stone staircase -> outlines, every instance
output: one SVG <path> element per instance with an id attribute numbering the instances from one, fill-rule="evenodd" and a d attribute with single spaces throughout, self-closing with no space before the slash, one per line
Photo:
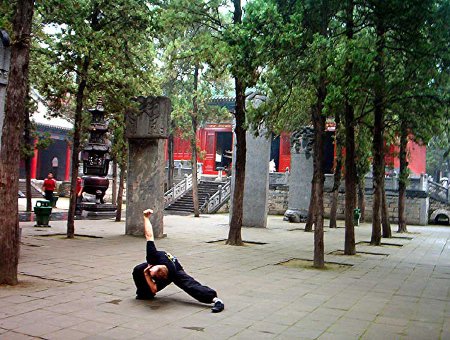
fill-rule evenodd
<path id="1" fill-rule="evenodd" d="M 19 197 L 26 197 L 26 184 L 25 180 L 19 180 Z M 43 196 L 41 192 L 34 186 L 33 181 L 31 184 L 31 194 L 32 198 L 38 198 L 43 199 Z"/>
<path id="2" fill-rule="evenodd" d="M 193 207 L 192 188 L 174 202 L 168 206 L 165 210 L 170 213 L 180 213 L 189 214 L 194 212 Z M 206 201 L 218 191 L 219 185 L 223 185 L 223 182 L 201 181 L 198 185 L 199 206 L 201 207 Z"/>
<path id="3" fill-rule="evenodd" d="M 428 181 L 429 210 L 429 224 L 437 224 L 450 225 L 450 191 L 449 187 L 440 184 L 432 181 Z"/>

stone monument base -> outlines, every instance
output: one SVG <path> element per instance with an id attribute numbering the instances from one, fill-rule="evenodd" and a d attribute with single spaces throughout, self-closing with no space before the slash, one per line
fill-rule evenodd
<path id="1" fill-rule="evenodd" d="M 292 223 L 299 223 L 306 222 L 308 214 L 308 212 L 306 211 L 294 209 L 289 209 L 284 213 L 284 217 L 283 219 L 284 221 L 288 221 Z"/>
<path id="2" fill-rule="evenodd" d="M 97 219 L 111 218 L 116 217 L 117 205 L 109 204 L 99 204 L 86 202 L 80 203 L 82 204 L 77 204 L 76 215 L 86 218 Z"/>

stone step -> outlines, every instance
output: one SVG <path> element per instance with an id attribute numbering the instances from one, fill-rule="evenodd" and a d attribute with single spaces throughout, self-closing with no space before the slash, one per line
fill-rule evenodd
<path id="1" fill-rule="evenodd" d="M 31 188 L 31 194 L 32 198 L 39 198 L 43 199 L 43 197 L 42 193 L 37 190 L 32 183 Z M 21 191 L 25 196 L 26 194 L 26 182 L 24 181 L 19 181 L 19 191 Z"/>
<path id="2" fill-rule="evenodd" d="M 206 202 L 206 200 L 217 192 L 219 185 L 223 185 L 226 183 L 220 182 L 207 182 L 203 181 L 199 183 L 198 189 L 198 193 L 199 203 L 201 205 Z M 193 212 L 193 199 L 192 190 L 190 190 L 181 197 L 167 208 L 165 209 L 171 211 L 189 212 Z"/>

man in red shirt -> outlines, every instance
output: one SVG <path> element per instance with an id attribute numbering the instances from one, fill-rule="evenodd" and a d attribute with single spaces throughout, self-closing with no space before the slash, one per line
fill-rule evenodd
<path id="1" fill-rule="evenodd" d="M 82 199 L 83 186 L 82 185 L 82 179 L 81 177 L 77 177 L 76 186 L 76 192 L 77 200 L 77 204 L 81 203 Z"/>
<path id="2" fill-rule="evenodd" d="M 49 172 L 47 178 L 45 179 L 43 184 L 42 189 L 44 192 L 45 199 L 50 201 L 52 204 L 53 200 L 53 193 L 56 188 L 56 181 L 53 177 L 53 173 L 51 172 Z"/>

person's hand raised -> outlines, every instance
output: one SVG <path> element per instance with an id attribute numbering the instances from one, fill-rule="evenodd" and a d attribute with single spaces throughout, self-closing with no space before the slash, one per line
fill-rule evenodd
<path id="1" fill-rule="evenodd" d="M 143 211 L 143 213 L 144 217 L 149 218 L 152 213 L 153 215 L 153 210 L 151 209 L 147 209 Z"/>

